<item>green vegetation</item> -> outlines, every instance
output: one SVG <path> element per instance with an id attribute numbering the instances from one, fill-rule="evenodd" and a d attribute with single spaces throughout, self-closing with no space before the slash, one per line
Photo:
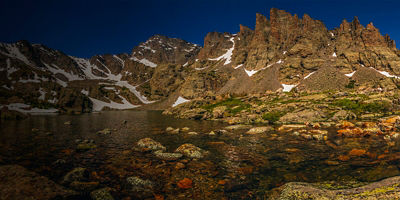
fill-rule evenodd
<path id="1" fill-rule="evenodd" d="M 381 101 L 382 102 L 365 103 L 359 102 L 361 101 L 346 99 L 341 99 L 334 102 L 333 105 L 341 107 L 344 109 L 349 110 L 357 114 L 367 112 L 377 113 L 382 112 L 386 112 L 390 111 L 391 106 L 389 102 Z"/>
<path id="2" fill-rule="evenodd" d="M 272 124 L 280 119 L 280 117 L 281 117 L 286 114 L 285 113 L 280 111 L 271 111 L 273 112 L 269 112 L 262 115 L 262 117 L 264 120 L 268 120 L 270 124 Z"/>
<path id="3" fill-rule="evenodd" d="M 233 98 L 229 98 L 227 99 L 222 101 L 214 104 L 211 104 L 203 106 L 204 109 L 211 111 L 215 108 L 221 106 L 226 106 L 229 113 L 236 114 L 243 110 L 247 110 L 250 109 L 251 105 L 243 102 L 239 99 Z"/>
<path id="4" fill-rule="evenodd" d="M 355 80 L 350 80 L 349 84 L 348 84 L 344 87 L 351 89 L 353 89 L 355 86 Z"/>

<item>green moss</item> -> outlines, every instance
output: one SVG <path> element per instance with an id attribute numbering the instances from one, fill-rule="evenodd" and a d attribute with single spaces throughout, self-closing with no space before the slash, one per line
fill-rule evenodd
<path id="1" fill-rule="evenodd" d="M 235 98 L 229 98 L 220 102 L 214 103 L 216 104 L 211 104 L 203 106 L 202 108 L 205 109 L 209 111 L 211 111 L 215 108 L 221 106 L 225 106 L 227 107 L 227 111 L 232 114 L 236 114 L 243 110 L 249 110 L 251 106 L 248 104 L 243 102 L 239 99 Z"/>
<path id="2" fill-rule="evenodd" d="M 268 120 L 270 124 L 271 123 L 272 124 L 280 119 L 280 116 L 281 118 L 284 114 L 285 116 L 285 113 L 280 111 L 272 111 L 274 112 L 269 112 L 262 115 L 262 117 L 264 120 Z"/>
<path id="3" fill-rule="evenodd" d="M 362 193 L 356 195 L 354 196 L 360 197 L 365 196 L 363 197 L 368 196 L 374 196 L 380 194 L 384 194 L 388 192 L 395 191 L 399 186 L 399 184 L 395 184 L 391 186 L 388 186 L 377 188 L 373 190 L 369 191 L 366 191 Z"/>
<path id="4" fill-rule="evenodd" d="M 341 99 L 334 102 L 333 101 L 333 105 L 340 107 L 346 110 L 349 110 L 357 114 L 363 113 L 365 112 L 380 113 L 384 113 L 390 111 L 390 107 L 391 107 L 390 103 L 382 101 L 383 102 L 363 103 L 359 102 L 361 101 L 355 100 L 345 99 Z"/>

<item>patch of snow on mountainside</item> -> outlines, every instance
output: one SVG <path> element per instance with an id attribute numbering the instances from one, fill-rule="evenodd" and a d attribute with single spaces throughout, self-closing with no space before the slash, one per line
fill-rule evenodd
<path id="1" fill-rule="evenodd" d="M 250 77 L 257 73 L 259 70 L 248 70 L 244 69 L 248 76 Z"/>
<path id="2" fill-rule="evenodd" d="M 233 68 L 236 69 L 237 69 L 243 66 L 243 64 L 241 64 L 235 67 Z"/>
<path id="3" fill-rule="evenodd" d="M 4 47 L 8 52 L 9 53 L 4 52 L 0 52 L 7 56 L 23 61 L 24 63 L 28 65 L 32 65 L 30 61 L 20 52 L 17 45 L 15 44 L 9 44 L 1 43 L 0 45 Z"/>
<path id="4" fill-rule="evenodd" d="M 128 83 L 128 81 L 123 81 L 121 80 L 122 76 L 121 74 L 115 75 L 110 73 L 106 74 L 107 76 L 108 77 L 103 77 L 97 76 L 92 73 L 92 69 L 98 69 L 97 66 L 93 65 L 87 60 L 79 58 L 71 57 L 72 58 L 78 63 L 88 79 L 95 79 L 110 80 L 115 82 L 113 84 L 121 87 L 125 87 L 129 89 L 141 102 L 145 104 L 149 104 L 154 102 L 156 101 L 149 101 L 145 96 L 141 95 L 139 91 L 135 90 L 137 86 L 134 86 Z"/>
<path id="5" fill-rule="evenodd" d="M 4 106 L 8 107 L 9 110 L 13 110 L 16 111 L 23 113 L 54 113 L 58 112 L 58 110 L 53 108 L 45 109 L 35 108 L 31 108 L 31 106 L 26 104 L 20 103 L 12 103 L 8 105 L 2 105 L 1 104 L 0 109 L 4 107 Z"/>
<path id="6" fill-rule="evenodd" d="M 348 77 L 352 77 L 355 73 L 357 71 L 354 71 L 352 72 L 344 75 Z"/>
<path id="7" fill-rule="evenodd" d="M 225 61 L 224 65 L 226 65 L 230 63 L 231 63 L 231 59 L 233 51 L 235 47 L 234 37 L 231 37 L 230 40 L 233 44 L 231 48 L 227 50 L 228 51 L 224 54 L 216 58 L 211 59 L 211 58 L 208 60 L 217 61 L 218 61 L 222 59 L 225 59 Z"/>
<path id="8" fill-rule="evenodd" d="M 101 111 L 104 107 L 108 107 L 114 109 L 130 109 L 138 107 L 137 105 L 134 105 L 127 101 L 124 97 L 120 96 L 118 96 L 122 99 L 122 103 L 117 103 L 110 100 L 110 103 L 101 101 L 100 100 L 89 97 L 90 99 L 93 103 L 93 111 Z"/>
<path id="9" fill-rule="evenodd" d="M 189 100 L 184 98 L 180 96 L 178 98 L 172 106 L 173 107 L 175 107 L 183 103 L 191 101 Z"/>
<path id="10" fill-rule="evenodd" d="M 283 90 L 283 92 L 290 92 L 293 88 L 297 86 L 298 85 L 292 85 L 282 84 Z"/>
<path id="11" fill-rule="evenodd" d="M 393 78 L 400 79 L 400 77 L 398 76 L 389 74 L 389 72 L 384 71 L 380 71 L 375 69 L 376 71 L 385 76 L 389 78 Z"/>
<path id="12" fill-rule="evenodd" d="M 135 57 L 131 57 L 130 59 L 143 64 L 150 67 L 154 68 L 157 67 L 157 64 L 154 63 L 150 61 L 145 58 L 139 59 Z"/>
<path id="13" fill-rule="evenodd" d="M 316 71 L 312 72 L 305 76 L 304 79 L 306 79 L 310 77 L 311 75 L 315 73 L 315 72 Z"/>
<path id="14" fill-rule="evenodd" d="M 125 61 L 118 57 L 117 55 L 113 55 L 113 57 L 119 61 L 120 61 L 123 66 L 124 68 L 125 66 Z"/>
<path id="15" fill-rule="evenodd" d="M 41 95 L 41 97 L 40 95 L 38 99 L 41 100 L 45 100 L 45 98 L 46 92 L 42 89 L 44 88 L 40 88 L 39 91 L 39 92 Z"/>

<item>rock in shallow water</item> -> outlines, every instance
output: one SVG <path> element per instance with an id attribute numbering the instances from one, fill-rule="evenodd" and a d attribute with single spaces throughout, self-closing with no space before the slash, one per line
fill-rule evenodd
<path id="1" fill-rule="evenodd" d="M 335 190 L 325 189 L 318 185 L 319 184 L 314 184 L 298 182 L 287 183 L 279 188 L 275 189 L 270 198 L 274 200 L 289 199 L 303 200 L 308 199 L 319 200 L 338 199 L 336 200 L 355 199 L 383 199 L 387 200 L 392 199 L 400 199 L 400 189 L 399 185 L 400 181 L 400 176 L 389 178 L 381 181 L 372 183 L 358 188 Z"/>
<path id="2" fill-rule="evenodd" d="M 267 127 L 267 126 L 265 127 L 257 127 L 251 128 L 248 132 L 247 130 L 246 134 L 258 134 L 273 130 L 273 128 L 271 127 Z"/>
<path id="3" fill-rule="evenodd" d="M 174 151 L 180 153 L 181 153 L 186 156 L 192 158 L 200 158 L 204 157 L 204 155 L 208 152 L 201 149 L 202 148 L 197 147 L 192 144 L 184 144 L 180 146 Z"/>
<path id="4" fill-rule="evenodd" d="M 88 175 L 88 171 L 84 168 L 78 167 L 79 168 L 75 168 L 66 174 L 63 178 L 62 184 L 69 184 L 74 181 L 81 181 L 85 179 Z"/>
<path id="5" fill-rule="evenodd" d="M 171 161 L 180 159 L 183 155 L 180 153 L 164 153 L 163 151 L 159 150 L 152 153 L 158 158 L 164 160 Z"/>
<path id="6" fill-rule="evenodd" d="M 144 180 L 138 177 L 129 177 L 127 179 L 126 178 L 128 190 L 129 190 L 134 193 L 132 195 L 136 196 L 138 198 L 142 199 L 147 197 L 151 197 L 153 194 L 153 187 L 154 185 L 152 181 L 148 180 Z"/>
<path id="7" fill-rule="evenodd" d="M 140 139 L 137 143 L 137 146 L 141 148 L 147 149 L 153 151 L 162 150 L 160 151 L 165 151 L 166 149 L 162 144 L 150 138 L 142 138 L 144 139 Z"/>
<path id="8" fill-rule="evenodd" d="M 110 193 L 110 188 L 101 188 L 103 189 L 99 189 L 91 192 L 90 195 L 93 200 L 114 200 L 114 199 Z"/>
<path id="9" fill-rule="evenodd" d="M 39 199 L 43 200 L 50 199 L 73 199 L 76 194 L 74 191 L 68 190 L 45 177 L 41 176 L 22 167 L 17 165 L 4 165 L 0 167 L 0 178 L 1 182 L 0 187 L 0 199 Z"/>

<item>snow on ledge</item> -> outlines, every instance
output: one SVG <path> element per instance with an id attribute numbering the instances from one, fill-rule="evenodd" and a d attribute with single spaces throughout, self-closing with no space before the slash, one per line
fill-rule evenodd
<path id="1" fill-rule="evenodd" d="M 290 92 L 293 88 L 297 86 L 298 85 L 292 85 L 282 84 L 283 88 L 283 92 Z"/>
<path id="2" fill-rule="evenodd" d="M 208 59 L 213 61 L 217 60 L 218 61 L 222 59 L 225 59 L 225 61 L 224 65 L 226 65 L 230 63 L 231 63 L 231 59 L 233 51 L 235 47 L 234 37 L 231 37 L 230 40 L 233 44 L 231 48 L 227 50 L 227 52 L 219 57 L 211 59 L 212 58 Z"/>
<path id="3" fill-rule="evenodd" d="M 150 67 L 154 68 L 157 67 L 157 64 L 154 63 L 150 61 L 145 58 L 141 59 L 139 59 L 135 57 L 131 57 L 130 59 L 143 64 Z"/>
<path id="4" fill-rule="evenodd" d="M 250 77 L 257 73 L 259 70 L 249 70 L 251 71 L 244 69 L 248 76 Z"/>
<path id="5" fill-rule="evenodd" d="M 314 72 L 312 72 L 305 76 L 304 79 L 306 79 L 310 77 L 310 76 L 316 72 L 315 70 Z"/>
<path id="6" fill-rule="evenodd" d="M 354 71 L 352 72 L 344 75 L 348 77 L 352 77 L 355 73 L 357 71 Z"/>
<path id="7" fill-rule="evenodd" d="M 117 103 L 110 100 L 110 103 L 104 102 L 97 99 L 95 99 L 91 97 L 89 97 L 90 99 L 93 103 L 93 111 L 100 111 L 105 107 L 109 107 L 109 108 L 122 110 L 126 109 L 130 109 L 138 107 L 137 105 L 134 105 L 127 101 L 124 97 L 120 96 L 118 97 L 122 98 L 122 105 L 121 103 Z"/>
<path id="8" fill-rule="evenodd" d="M 237 69 L 243 66 L 243 64 L 239 64 L 241 65 L 237 65 L 236 67 L 233 68 L 236 69 Z"/>
<path id="9" fill-rule="evenodd" d="M 31 108 L 31 106 L 26 104 L 20 103 L 12 103 L 8 105 L 4 105 L 4 106 L 8 107 L 9 110 L 12 110 L 17 111 L 23 113 L 54 113 L 58 112 L 58 110 L 54 108 L 45 109 L 35 108 Z M 1 105 L 0 108 L 3 108 L 3 105 Z"/>
<path id="10" fill-rule="evenodd" d="M 184 98 L 180 96 L 178 98 L 172 106 L 173 107 L 175 107 L 183 103 L 191 101 L 189 100 Z"/>

